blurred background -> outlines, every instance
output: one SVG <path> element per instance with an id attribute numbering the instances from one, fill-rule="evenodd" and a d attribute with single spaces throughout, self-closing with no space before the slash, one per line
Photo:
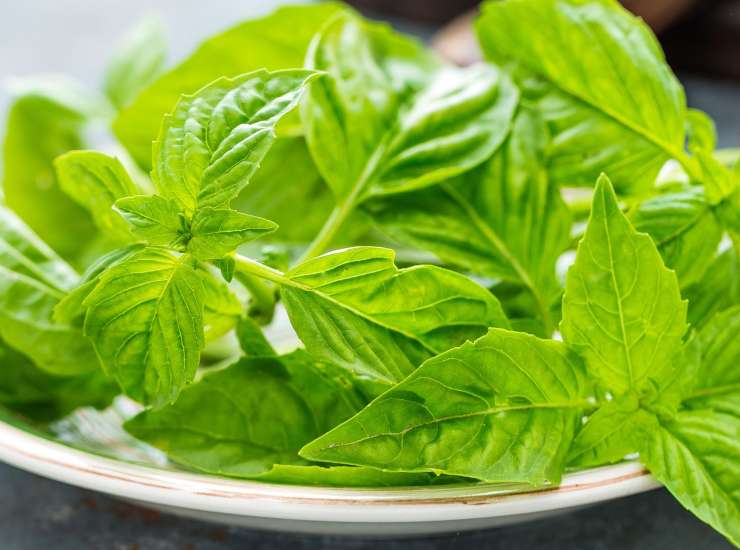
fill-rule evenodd
<path id="1" fill-rule="evenodd" d="M 74 77 L 89 85 L 99 84 L 113 49 L 128 29 L 144 16 L 153 13 L 163 19 L 170 32 L 169 62 L 174 63 L 183 57 L 204 38 L 241 20 L 265 14 L 281 4 L 296 3 L 283 0 L 211 0 L 204 2 L 189 0 L 99 0 L 93 3 L 85 0 L 30 0 L 23 2 L 2 2 L 0 8 L 0 123 L 3 119 L 9 100 L 7 82 L 10 77 L 47 73 L 63 73 Z M 740 0 L 622 0 L 627 7 L 643 17 L 657 32 L 665 49 L 668 60 L 685 84 L 690 105 L 707 111 L 718 123 L 719 146 L 733 146 L 740 143 Z M 369 16 L 389 20 L 398 27 L 432 41 L 443 54 L 459 63 L 469 63 L 479 56 L 469 26 L 479 1 L 475 0 L 350 0 L 352 4 Z"/>

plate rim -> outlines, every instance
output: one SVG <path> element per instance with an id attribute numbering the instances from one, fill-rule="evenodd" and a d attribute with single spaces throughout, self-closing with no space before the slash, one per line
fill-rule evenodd
<path id="1" fill-rule="evenodd" d="M 559 487 L 522 491 L 513 485 L 487 484 L 397 488 L 342 488 L 272 484 L 258 481 L 234 479 L 161 468 L 156 466 L 129 462 L 92 453 L 34 434 L 0 420 L 0 460 L 24 470 L 65 483 L 154 506 L 165 506 L 210 514 L 215 513 L 232 516 L 314 521 L 330 523 L 368 523 L 381 522 L 408 523 L 503 517 L 572 508 L 651 490 L 660 485 L 638 462 L 628 462 L 567 474 Z"/>

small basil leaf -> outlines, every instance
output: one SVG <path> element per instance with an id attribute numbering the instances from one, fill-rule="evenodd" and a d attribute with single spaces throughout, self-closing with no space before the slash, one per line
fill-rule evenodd
<path id="1" fill-rule="evenodd" d="M 194 257 L 203 260 L 219 259 L 232 252 L 240 245 L 275 231 L 278 225 L 265 219 L 228 209 L 220 209 L 205 207 L 197 210 L 192 219 L 190 228 L 191 238 L 188 244 L 188 250 Z"/>
<path id="2" fill-rule="evenodd" d="M 686 315 L 687 303 L 681 300 L 676 273 L 666 268 L 655 245 L 648 235 L 636 231 L 619 208 L 614 191 L 608 178 L 602 175 L 596 185 L 591 214 L 585 234 L 578 247 L 575 262 L 568 271 L 563 306 L 563 319 L 560 326 L 564 340 L 584 356 L 589 371 L 603 389 L 619 395 L 631 390 L 639 394 L 650 389 L 653 384 L 666 385 L 671 377 L 673 356 L 681 346 L 683 337 L 687 330 Z"/>
<path id="3" fill-rule="evenodd" d="M 199 363 L 200 352 L 204 344 L 203 325 L 203 293 L 202 282 L 185 257 L 178 257 L 164 249 L 146 248 L 104 272 L 96 287 L 84 302 L 87 312 L 84 325 L 84 332 L 91 340 L 105 371 L 117 381 L 124 393 L 144 404 L 155 406 L 161 406 L 176 399 L 183 387 L 192 380 Z"/>
<path id="4" fill-rule="evenodd" d="M 580 360 L 561 343 L 501 329 L 494 329 L 474 343 L 467 343 L 427 361 L 404 380 L 380 396 L 354 417 L 304 447 L 300 454 L 306 459 L 373 467 L 387 471 L 432 472 L 466 476 L 488 481 L 526 482 L 535 485 L 559 482 L 564 465 L 564 460 L 583 407 L 584 378 Z"/>
<path id="5" fill-rule="evenodd" d="M 205 341 L 210 342 L 226 334 L 234 328 L 243 314 L 244 306 L 238 298 L 220 278 L 212 273 L 208 269 L 200 268 L 195 271 L 200 277 L 203 289 L 204 314 L 203 318 Z"/>
<path id="6" fill-rule="evenodd" d="M 97 227 L 108 237 L 118 243 L 130 242 L 132 237 L 129 227 L 112 208 L 117 199 L 137 194 L 139 191 L 125 169 L 117 159 L 95 151 L 73 151 L 56 158 L 54 164 L 61 189 L 90 212 Z"/>
<path id="7" fill-rule="evenodd" d="M 717 143 L 717 137 L 715 125 L 713 121 L 707 114 L 702 111 L 697 109 L 689 108 L 686 113 L 687 135 L 688 146 L 690 150 L 702 149 L 706 151 L 714 151 Z"/>
<path id="8" fill-rule="evenodd" d="M 463 275 L 434 266 L 418 266 L 399 270 L 394 263 L 394 252 L 388 249 L 372 247 L 357 247 L 326 254 L 297 266 L 286 274 L 288 280 L 282 285 L 281 294 L 293 326 L 310 353 L 317 358 L 347 369 L 359 376 L 388 385 L 400 381 L 427 358 L 482 335 L 490 326 L 509 327 L 497 299 L 488 291 Z"/>
<path id="9" fill-rule="evenodd" d="M 163 70 L 167 54 L 167 40 L 166 31 L 162 22 L 159 18 L 152 16 L 144 18 L 132 29 L 128 32 L 107 68 L 103 85 L 106 94 L 113 104 L 120 109 L 130 104 L 140 92 L 156 79 Z"/>
<path id="10" fill-rule="evenodd" d="M 718 312 L 740 303 L 740 262 L 738 262 L 737 251 L 731 247 L 717 256 L 709 263 L 702 279 L 684 290 L 684 297 L 689 301 L 688 320 L 694 328 L 701 328 Z"/>
<path id="11" fill-rule="evenodd" d="M 714 212 L 708 203 L 702 190 L 693 187 L 679 192 L 658 195 L 643 202 L 630 214 L 630 218 L 637 231 L 648 233 L 654 240 L 667 267 L 675 270 L 682 288 L 700 281 L 716 253 L 723 234 L 722 228 Z"/>
<path id="12" fill-rule="evenodd" d="M 245 187 L 269 149 L 275 137 L 275 128 L 280 119 L 295 107 L 306 84 L 317 76 L 317 72 L 305 70 L 288 70 L 272 72 L 260 70 L 233 78 L 220 78 L 193 94 L 182 96 L 171 114 L 166 116 L 153 150 L 153 178 L 159 194 L 176 202 L 181 210 L 191 213 L 200 207 L 225 207 Z"/>
<path id="13" fill-rule="evenodd" d="M 236 331 L 240 346 L 246 356 L 257 357 L 265 357 L 276 356 L 277 354 L 272 346 L 265 336 L 257 322 L 246 316 L 239 319 Z"/>
<path id="14" fill-rule="evenodd" d="M 141 195 L 121 198 L 115 202 L 115 208 L 130 225 L 133 234 L 153 245 L 173 246 L 187 240 L 189 237 L 179 208 L 175 201 L 166 199 L 157 195 Z"/>

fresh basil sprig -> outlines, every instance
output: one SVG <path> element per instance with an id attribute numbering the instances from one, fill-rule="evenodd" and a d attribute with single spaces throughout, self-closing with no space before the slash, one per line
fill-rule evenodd
<path id="1" fill-rule="evenodd" d="M 183 63 L 159 77 L 165 46 L 159 25 L 146 21 L 115 56 L 104 83 L 107 98 L 70 94 L 66 87 L 33 86 L 13 105 L 5 148 L 5 206 L 0 212 L 0 404 L 38 422 L 56 419 L 81 406 L 105 407 L 120 392 L 145 409 L 124 426 L 134 436 L 165 451 L 173 462 L 207 473 L 269 482 L 340 486 L 402 486 L 479 481 L 554 486 L 566 471 L 638 458 L 685 506 L 740 546 L 740 161 L 717 150 L 713 122 L 703 113 L 686 107 L 683 91 L 648 28 L 611 0 L 505 0 L 486 3 L 475 27 L 488 62 L 467 68 L 448 67 L 420 44 L 337 4 L 286 7 L 209 39 Z M 84 124 L 115 117 L 114 130 L 137 166 L 153 170 L 147 179 L 121 150 L 114 156 L 81 148 Z"/>

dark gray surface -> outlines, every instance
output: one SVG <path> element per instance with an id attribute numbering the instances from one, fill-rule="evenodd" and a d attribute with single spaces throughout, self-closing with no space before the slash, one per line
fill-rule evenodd
<path id="1" fill-rule="evenodd" d="M 129 505 L 101 495 L 64 485 L 0 464 L 0 549 L 5 550 L 99 550 L 188 550 L 243 549 L 257 550 L 282 548 L 301 549 L 340 549 L 367 550 L 379 548 L 414 550 L 490 550 L 551 550 L 572 549 L 595 550 L 724 550 L 732 548 L 724 539 L 685 511 L 669 494 L 662 490 L 614 501 L 576 512 L 513 527 L 430 538 L 389 541 L 349 538 L 286 535 L 232 528 L 172 517 Z"/>

